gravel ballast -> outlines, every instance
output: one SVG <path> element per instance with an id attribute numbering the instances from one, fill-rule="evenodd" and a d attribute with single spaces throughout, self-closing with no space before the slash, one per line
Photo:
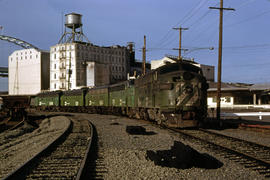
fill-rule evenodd
<path id="1" fill-rule="evenodd" d="M 194 143 L 164 129 L 160 129 L 147 123 L 126 118 L 108 115 L 75 114 L 80 119 L 88 119 L 95 125 L 98 135 L 99 152 L 98 154 L 102 161 L 102 165 L 96 169 L 98 175 L 105 179 L 264 179 L 264 177 L 255 171 L 245 168 L 241 165 L 233 162 L 218 155 L 197 144 Z"/>
<path id="2" fill-rule="evenodd" d="M 27 123 L 17 129 L 9 131 L 6 131 L 0 134 L 0 178 L 2 178 L 20 166 L 25 162 L 35 155 L 35 154 L 39 152 L 49 144 L 57 137 L 64 132 L 64 130 L 70 125 L 70 120 L 63 116 L 59 116 L 57 117 L 53 117 L 48 119 L 48 118 L 42 121 L 38 128 L 34 127 Z"/>
<path id="3" fill-rule="evenodd" d="M 213 130 L 211 130 L 211 131 L 219 133 L 225 135 L 234 137 L 245 140 L 259 144 L 270 147 L 270 131 L 268 130 L 264 132 L 262 130 L 250 129 L 246 130 L 242 129 L 225 129 L 221 131 Z"/>

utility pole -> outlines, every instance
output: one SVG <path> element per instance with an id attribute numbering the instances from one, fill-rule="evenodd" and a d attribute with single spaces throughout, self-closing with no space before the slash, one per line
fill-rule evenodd
<path id="1" fill-rule="evenodd" d="M 142 49 L 142 57 L 143 61 L 142 66 L 142 74 L 145 75 L 146 73 L 146 37 L 144 34 L 144 45 Z"/>
<path id="2" fill-rule="evenodd" d="M 175 30 L 179 30 L 179 49 L 173 49 L 175 50 L 179 50 L 179 52 L 178 59 L 181 60 L 182 59 L 181 55 L 181 51 L 185 49 L 181 49 L 181 45 L 182 41 L 181 43 L 182 39 L 182 30 L 188 30 L 188 28 L 184 28 L 180 27 L 178 28 L 172 28 Z"/>
<path id="3" fill-rule="evenodd" d="M 219 45 L 218 62 L 218 74 L 217 91 L 217 102 L 216 117 L 218 122 L 220 123 L 220 107 L 221 89 L 221 80 L 222 62 L 222 49 L 223 31 L 223 11 L 226 10 L 234 10 L 232 11 L 236 10 L 232 8 L 223 8 L 223 0 L 220 0 L 220 7 L 208 7 L 211 9 L 218 9 L 220 12 L 219 30 Z"/>

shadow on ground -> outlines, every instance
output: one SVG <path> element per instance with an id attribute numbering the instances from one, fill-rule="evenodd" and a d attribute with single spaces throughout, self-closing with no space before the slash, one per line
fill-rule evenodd
<path id="1" fill-rule="evenodd" d="M 109 124 L 112 125 L 122 125 L 116 122 L 114 123 Z"/>
<path id="2" fill-rule="evenodd" d="M 131 135 L 153 135 L 158 134 L 152 131 L 148 131 L 148 133 L 145 128 L 141 126 L 127 126 L 126 128 L 126 132 Z"/>
<path id="3" fill-rule="evenodd" d="M 219 161 L 215 158 L 209 155 L 204 153 L 202 154 L 198 152 L 189 146 L 184 144 L 180 142 L 174 141 L 174 145 L 172 146 L 170 150 L 154 151 L 147 151 L 146 158 L 147 159 L 153 161 L 154 161 L 155 165 L 166 167 L 181 169 L 186 169 L 194 167 L 208 169 L 215 169 L 219 168 L 223 166 L 223 163 Z"/>

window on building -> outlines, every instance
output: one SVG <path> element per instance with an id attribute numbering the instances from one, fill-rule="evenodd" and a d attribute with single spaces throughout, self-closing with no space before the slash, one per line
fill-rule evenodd
<path id="1" fill-rule="evenodd" d="M 27 59 L 27 56 L 25 56 L 25 59 Z"/>
<path id="2" fill-rule="evenodd" d="M 54 79 L 56 79 L 56 72 L 54 75 Z"/>
<path id="3" fill-rule="evenodd" d="M 36 58 L 38 58 L 38 55 L 36 55 Z"/>
<path id="4" fill-rule="evenodd" d="M 56 59 L 56 54 L 54 54 L 54 59 Z"/>
<path id="5" fill-rule="evenodd" d="M 56 84 L 54 84 L 54 89 L 56 89 Z"/>
<path id="6" fill-rule="evenodd" d="M 56 64 L 54 64 L 54 69 L 56 69 Z"/>
<path id="7" fill-rule="evenodd" d="M 30 55 L 30 59 L 32 59 L 32 55 Z"/>

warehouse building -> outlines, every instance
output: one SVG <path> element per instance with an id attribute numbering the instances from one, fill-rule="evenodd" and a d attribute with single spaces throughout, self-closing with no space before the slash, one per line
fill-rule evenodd
<path id="1" fill-rule="evenodd" d="M 50 58 L 51 68 L 50 73 L 51 77 L 50 84 L 50 90 L 60 90 L 77 89 L 86 86 L 90 87 L 104 85 L 119 82 L 127 79 L 127 73 L 129 70 L 129 64 L 130 58 L 129 51 L 127 47 L 118 46 L 102 47 L 87 43 L 74 42 L 70 43 L 58 44 L 51 47 L 50 52 Z"/>
<path id="2" fill-rule="evenodd" d="M 131 54 L 128 47 L 120 46 L 119 45 L 106 47 L 94 45 L 91 43 L 83 33 L 81 19 L 82 15 L 75 13 L 69 13 L 71 14 L 66 14 L 65 31 L 58 43 L 50 48 L 50 91 L 59 90 L 79 89 L 86 86 L 91 87 L 105 85 L 114 83 L 128 79 L 127 78 L 127 74 L 129 71 Z"/>
<path id="3" fill-rule="evenodd" d="M 44 90 L 48 90 L 49 88 L 50 75 L 49 71 L 50 63 L 50 57 L 49 52 L 35 49 L 26 49 L 14 51 L 9 57 L 9 61 L 8 70 L 9 73 L 8 82 L 9 95 L 31 95 L 36 94 Z"/>

